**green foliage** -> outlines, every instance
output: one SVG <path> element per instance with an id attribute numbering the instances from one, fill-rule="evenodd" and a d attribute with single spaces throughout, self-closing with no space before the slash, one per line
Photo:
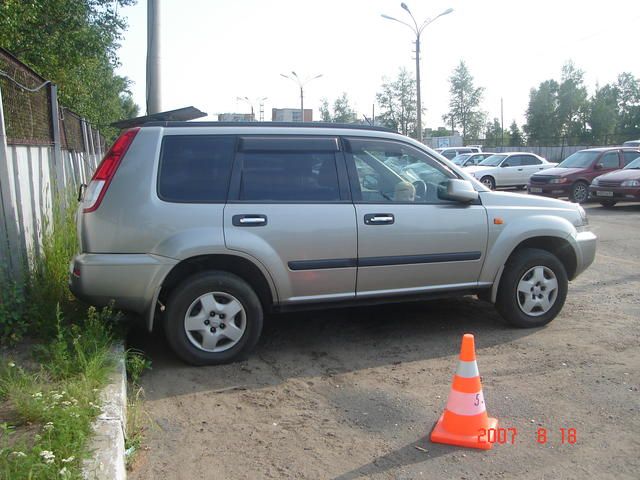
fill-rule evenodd
<path id="1" fill-rule="evenodd" d="M 455 69 L 449 79 L 450 85 L 450 89 L 449 112 L 442 117 L 447 124 L 453 124 L 461 127 L 463 138 L 479 138 L 481 130 L 484 126 L 486 114 L 480 110 L 480 105 L 484 91 L 484 87 L 475 87 L 473 77 L 464 61 L 460 61 L 459 65 Z"/>
<path id="2" fill-rule="evenodd" d="M 0 44 L 44 77 L 58 84 L 61 103 L 102 128 L 103 134 L 115 135 L 115 130 L 105 128 L 112 121 L 137 115 L 137 109 L 128 90 L 129 80 L 114 73 L 118 63 L 116 54 L 119 41 L 126 26 L 125 20 L 117 13 L 120 7 L 133 4 L 134 0 L 3 0 L 0 4 Z"/>
<path id="3" fill-rule="evenodd" d="M 586 130 L 586 118 L 588 110 L 587 91 L 583 82 L 584 72 L 576 67 L 570 60 L 562 68 L 562 73 L 561 82 L 558 89 L 558 99 L 557 116 L 562 134 L 569 137 L 584 137 Z"/>
<path id="4" fill-rule="evenodd" d="M 41 360 L 40 369 L 29 373 L 13 362 L 3 360 L 0 366 L 0 397 L 12 406 L 16 419 L 15 425 L 30 424 L 38 430 L 32 437 L 23 435 L 14 440 L 14 426 L 7 423 L 0 425 L 0 478 L 58 479 L 81 478 L 81 461 L 87 454 L 86 441 L 91 433 L 91 422 L 99 412 L 99 393 L 113 364 L 109 351 L 111 342 L 110 322 L 111 312 L 107 308 L 101 312 L 90 310 L 82 326 L 66 326 L 59 316 L 54 340 L 38 349 Z"/>
<path id="5" fill-rule="evenodd" d="M 522 133 L 515 120 L 514 120 L 509 128 L 509 140 L 508 145 L 514 147 L 524 146 L 524 139 Z"/>
<path id="6" fill-rule="evenodd" d="M 613 134 L 616 130 L 619 119 L 618 110 L 618 90 L 613 86 L 608 84 L 601 88 L 596 87 L 596 91 L 590 100 L 590 106 L 588 120 L 591 127 L 592 140 L 597 143 L 605 143 L 607 136 Z"/>
<path id="7" fill-rule="evenodd" d="M 134 349 L 128 349 L 126 352 L 126 369 L 129 379 L 132 383 L 137 385 L 142 374 L 146 370 L 151 369 L 151 360 L 142 351 Z"/>
<path id="8" fill-rule="evenodd" d="M 357 119 L 357 115 L 355 111 L 351 106 L 350 101 L 346 92 L 343 92 L 342 95 L 335 100 L 333 106 L 333 114 L 329 109 L 329 102 L 327 98 L 322 98 L 319 110 L 320 110 L 321 120 L 325 122 L 344 123 L 354 123 Z"/>
<path id="9" fill-rule="evenodd" d="M 619 117 L 618 128 L 619 132 L 635 131 L 640 130 L 640 79 L 636 78 L 630 73 L 625 72 L 618 76 L 615 86 L 617 93 Z"/>
<path id="10" fill-rule="evenodd" d="M 417 121 L 416 90 L 416 82 L 405 68 L 400 69 L 397 77 L 394 81 L 385 80 L 382 86 L 382 91 L 376 94 L 377 102 L 381 110 L 378 120 L 384 125 L 397 131 L 404 135 L 409 135 L 416 136 Z"/>
<path id="11" fill-rule="evenodd" d="M 554 80 L 548 80 L 541 83 L 538 88 L 531 88 L 529 103 L 526 113 L 527 122 L 524 128 L 530 141 L 537 141 L 558 136 L 560 131 L 560 122 L 557 111 L 558 109 L 558 98 L 559 84 Z"/>
<path id="12" fill-rule="evenodd" d="M 509 144 L 509 133 L 506 129 L 503 133 L 503 130 L 499 118 L 494 118 L 492 122 L 487 123 L 486 127 L 485 136 L 485 145 L 489 146 L 490 145 L 500 146 Z"/>
<path id="13" fill-rule="evenodd" d="M 12 344 L 20 340 L 28 330 L 28 325 L 25 319 L 25 297 L 23 287 L 10 280 L 5 280 L 4 284 L 0 287 L 0 341 L 4 341 Z"/>

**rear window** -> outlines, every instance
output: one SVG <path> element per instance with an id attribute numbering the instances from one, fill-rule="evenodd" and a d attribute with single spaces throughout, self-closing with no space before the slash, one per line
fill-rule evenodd
<path id="1" fill-rule="evenodd" d="M 212 203 L 225 202 L 227 194 L 235 146 L 235 137 L 211 135 L 211 136 L 200 135 L 194 136 L 164 136 L 161 152 L 158 183 L 158 194 L 161 199 L 170 202 L 199 203 Z"/>
<path id="2" fill-rule="evenodd" d="M 335 153 L 331 152 L 297 151 L 284 151 L 278 152 L 247 152 L 242 154 L 242 172 L 240 190 L 240 200 L 247 201 L 276 202 L 282 201 L 287 202 L 306 201 L 327 202 L 340 201 L 340 195 L 336 165 Z"/>

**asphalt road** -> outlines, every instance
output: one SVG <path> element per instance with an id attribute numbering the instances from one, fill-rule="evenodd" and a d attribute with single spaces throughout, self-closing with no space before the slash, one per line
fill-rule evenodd
<path id="1" fill-rule="evenodd" d="M 599 237 L 598 256 L 591 268 L 571 284 L 563 313 L 544 329 L 519 330 L 506 327 L 490 305 L 470 298 L 434 302 L 274 316 L 268 320 L 258 348 L 248 361 L 220 367 L 193 368 L 178 362 L 160 335 L 131 334 L 130 343 L 148 352 L 154 367 L 142 377 L 150 423 L 145 446 L 129 474 L 131 479 L 249 479 L 272 478 L 322 479 L 507 478 L 638 478 L 640 467 L 640 295 L 640 205 L 623 204 L 610 211 L 593 204 L 587 207 L 593 229 Z M 487 452 L 432 444 L 427 436 L 444 407 L 456 365 L 461 334 L 474 332 L 488 413 L 498 418 L 500 427 L 515 429 L 516 436 Z M 547 429 L 546 443 L 536 435 L 541 428 Z"/>

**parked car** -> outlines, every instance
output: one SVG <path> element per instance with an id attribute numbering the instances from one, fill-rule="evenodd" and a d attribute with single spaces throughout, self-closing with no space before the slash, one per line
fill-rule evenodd
<path id="1" fill-rule="evenodd" d="M 594 178 L 605 173 L 620 169 L 637 157 L 640 152 L 638 148 L 605 147 L 582 150 L 574 153 L 568 157 L 554 168 L 532 175 L 528 187 L 529 193 L 556 198 L 567 197 L 573 202 L 582 203 L 587 201 L 589 197 L 589 185 Z"/>
<path id="2" fill-rule="evenodd" d="M 586 269 L 595 258 L 596 240 L 581 206 L 549 199 L 491 191 L 417 141 L 382 128 L 346 125 L 280 124 L 263 123 L 175 122 L 150 122 L 123 132 L 104 158 L 84 192 L 77 217 L 80 251 L 70 264 L 70 288 L 75 295 L 95 305 L 107 305 L 141 314 L 150 330 L 161 323 L 169 345 L 184 361 L 199 365 L 229 362 L 247 354 L 258 342 L 266 312 L 412 300 L 473 293 L 493 303 L 506 321 L 517 327 L 540 327 L 558 315 L 565 301 L 569 281 Z M 399 173 L 387 165 L 389 159 L 407 159 L 410 163 Z"/>
<path id="3" fill-rule="evenodd" d="M 510 187 L 514 186 L 519 188 L 524 189 L 528 182 L 530 176 L 536 172 L 550 168 L 556 165 L 556 163 L 552 163 L 543 158 L 531 153 L 512 152 L 494 154 L 485 159 L 476 166 L 466 168 L 465 170 L 485 185 L 492 190 L 499 187 Z"/>
<path id="4" fill-rule="evenodd" d="M 623 143 L 623 147 L 640 147 L 640 139 L 636 140 L 633 140 L 627 141 Z"/>
<path id="5" fill-rule="evenodd" d="M 640 201 L 640 152 L 638 152 L 638 157 L 627 165 L 621 170 L 616 171 L 596 177 L 592 182 L 590 188 L 591 196 L 597 200 L 605 207 L 611 208 L 619 201 L 625 200 Z"/>
<path id="6" fill-rule="evenodd" d="M 437 148 L 435 151 L 439 153 L 449 160 L 453 159 L 456 156 L 465 153 L 477 153 L 481 152 L 481 147 L 476 146 L 472 147 L 453 147 Z"/>
<path id="7" fill-rule="evenodd" d="M 484 152 L 482 153 L 468 153 L 460 154 L 453 158 L 451 161 L 457 165 L 463 167 L 474 166 L 478 164 L 485 159 L 494 154 L 490 152 Z"/>

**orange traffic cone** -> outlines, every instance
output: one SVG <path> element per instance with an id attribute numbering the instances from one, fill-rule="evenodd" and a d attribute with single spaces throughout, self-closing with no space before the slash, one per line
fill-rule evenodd
<path id="1" fill-rule="evenodd" d="M 453 383 L 445 410 L 435 426 L 431 434 L 431 442 L 442 443 L 466 447 L 484 449 L 490 449 L 493 445 L 488 440 L 488 430 L 496 428 L 498 423 L 497 419 L 488 417 L 486 410 L 475 353 L 474 338 L 473 334 L 464 334 L 462 341 L 458 367 L 453 379 Z"/>

